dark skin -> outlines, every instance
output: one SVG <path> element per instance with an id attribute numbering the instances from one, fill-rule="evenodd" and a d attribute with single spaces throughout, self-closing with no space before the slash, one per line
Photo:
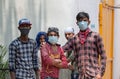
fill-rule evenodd
<path id="1" fill-rule="evenodd" d="M 28 42 L 28 38 L 29 40 L 28 35 L 26 35 L 25 36 L 21 34 L 19 38 L 20 40 L 20 41 L 24 42 Z M 25 24 L 18 27 L 19 31 L 21 29 L 28 28 L 30 30 L 31 29 L 31 25 L 27 24 Z M 15 79 L 15 72 L 10 72 L 11 79 Z M 39 70 L 35 71 L 36 77 L 36 79 L 39 79 L 39 71 L 37 71 Z"/>
<path id="2" fill-rule="evenodd" d="M 62 65 L 61 61 L 62 62 L 60 59 L 53 59 L 53 65 L 59 68 L 63 68 Z M 54 32 L 50 32 L 49 34 L 48 32 L 48 36 L 57 36 L 59 39 L 59 35 L 58 34 Z M 52 44 L 52 49 L 56 51 L 57 51 L 57 47 L 56 44 Z M 70 70 L 72 66 L 71 65 L 67 66 L 69 67 Z"/>
<path id="3" fill-rule="evenodd" d="M 89 26 L 90 22 L 90 20 L 86 17 L 84 18 L 82 18 L 75 23 L 78 25 L 78 22 L 85 21 L 87 21 Z M 82 31 L 81 29 L 80 31 Z"/>
<path id="4" fill-rule="evenodd" d="M 90 22 L 90 21 L 87 17 L 83 17 L 85 18 L 82 18 L 75 23 L 78 25 L 78 22 L 85 21 L 87 21 L 89 26 Z M 97 74 L 95 77 L 95 79 L 101 79 L 102 78 L 100 74 Z M 80 31 L 82 31 L 81 29 Z M 84 29 L 83 31 L 85 31 Z"/>
<path id="5" fill-rule="evenodd" d="M 27 42 L 28 40 L 28 35 L 25 36 L 21 34 L 19 38 L 22 42 Z M 18 27 L 19 31 L 21 29 L 28 28 L 30 30 L 31 29 L 31 25 L 30 25 L 24 24 L 26 25 L 22 25 Z"/>

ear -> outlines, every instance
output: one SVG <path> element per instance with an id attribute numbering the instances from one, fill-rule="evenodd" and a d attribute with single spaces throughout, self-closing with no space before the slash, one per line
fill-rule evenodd
<path id="1" fill-rule="evenodd" d="M 19 25 L 18 28 L 19 29 L 20 29 Z"/>
<path id="2" fill-rule="evenodd" d="M 91 21 L 89 19 L 88 24 L 89 25 Z"/>
<path id="3" fill-rule="evenodd" d="M 58 34 L 58 39 L 60 37 Z"/>
<path id="4" fill-rule="evenodd" d="M 30 28 L 31 30 L 31 25 Z"/>
<path id="5" fill-rule="evenodd" d="M 78 26 L 78 21 L 76 23 Z"/>

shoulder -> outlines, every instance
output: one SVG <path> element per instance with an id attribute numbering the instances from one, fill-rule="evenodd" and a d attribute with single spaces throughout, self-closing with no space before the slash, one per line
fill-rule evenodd
<path id="1" fill-rule="evenodd" d="M 95 32 L 91 31 L 90 36 L 95 38 L 99 38 L 100 36 L 101 35 L 97 32 Z"/>
<path id="2" fill-rule="evenodd" d="M 97 32 L 95 32 L 91 31 L 92 36 L 93 35 L 97 35 L 96 36 L 100 34 Z"/>
<path id="3" fill-rule="evenodd" d="M 33 39 L 29 38 L 29 41 L 33 43 L 37 42 Z"/>
<path id="4" fill-rule="evenodd" d="M 20 42 L 18 38 L 17 38 L 11 42 L 9 46 L 14 46 L 18 44 Z"/>
<path id="5" fill-rule="evenodd" d="M 29 43 L 34 44 L 36 46 L 37 46 L 37 42 L 33 39 L 29 38 Z"/>
<path id="6" fill-rule="evenodd" d="M 49 49 L 50 47 L 49 43 L 46 43 L 40 47 L 41 50 L 45 48 Z"/>
<path id="7" fill-rule="evenodd" d="M 95 39 L 97 42 L 101 42 L 102 40 L 102 38 L 98 32 L 92 32 L 90 37 Z"/>

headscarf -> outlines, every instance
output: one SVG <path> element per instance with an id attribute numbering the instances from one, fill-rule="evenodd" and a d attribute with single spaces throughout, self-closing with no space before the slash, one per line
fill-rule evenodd
<path id="1" fill-rule="evenodd" d="M 40 40 L 40 38 L 43 34 L 45 37 L 45 41 L 48 42 L 48 40 L 46 32 L 39 32 L 36 37 L 37 47 L 40 47 L 40 43 L 41 45 Z"/>

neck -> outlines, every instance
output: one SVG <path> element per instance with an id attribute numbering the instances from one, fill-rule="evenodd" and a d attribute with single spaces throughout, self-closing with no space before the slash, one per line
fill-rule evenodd
<path id="1" fill-rule="evenodd" d="M 85 32 L 90 28 L 88 28 L 84 30 L 80 30 L 80 32 Z"/>
<path id="2" fill-rule="evenodd" d="M 53 51 L 56 52 L 57 51 L 57 47 L 56 44 L 51 46 Z"/>
<path id="3" fill-rule="evenodd" d="M 52 47 L 56 47 L 56 44 L 52 44 L 51 43 Z"/>
<path id="4" fill-rule="evenodd" d="M 28 36 L 20 36 L 19 39 L 23 42 L 27 42 L 28 40 Z"/>

